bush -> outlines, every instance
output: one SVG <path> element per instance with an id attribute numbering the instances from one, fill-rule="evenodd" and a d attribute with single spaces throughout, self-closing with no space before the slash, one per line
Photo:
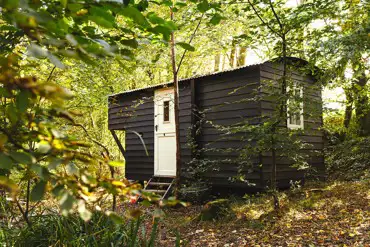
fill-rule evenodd
<path id="1" fill-rule="evenodd" d="M 370 137 L 354 137 L 344 141 L 335 145 L 329 146 L 326 151 L 327 155 L 326 160 L 328 172 L 329 176 L 334 179 L 354 180 L 366 178 L 370 178 Z"/>
<path id="2" fill-rule="evenodd" d="M 220 219 L 227 216 L 232 216 L 233 212 L 230 206 L 230 201 L 227 199 L 217 199 L 219 200 L 212 201 L 203 206 L 202 210 L 199 216 L 199 219 L 203 221 L 208 221 Z"/>
<path id="3" fill-rule="evenodd" d="M 26 227 L 19 229 L 13 228 L 0 227 L 0 243 L 6 246 L 95 246 L 154 246 L 154 242 L 157 234 L 157 220 L 154 225 L 152 233 L 148 236 L 140 218 L 137 220 L 132 220 L 123 224 L 117 224 L 110 218 L 104 214 L 96 211 L 89 222 L 85 222 L 77 215 L 71 215 L 67 217 L 56 215 L 43 215 L 32 219 L 33 224 L 32 227 Z"/>

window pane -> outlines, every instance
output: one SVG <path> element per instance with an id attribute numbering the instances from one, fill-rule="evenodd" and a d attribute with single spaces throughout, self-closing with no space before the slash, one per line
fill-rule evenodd
<path id="1" fill-rule="evenodd" d="M 303 95 L 303 91 L 301 87 L 295 83 L 291 89 L 288 88 L 287 91 L 291 93 L 289 98 L 287 107 L 288 117 L 288 124 L 292 126 L 300 126 L 304 123 L 302 122 L 303 104 L 302 99 Z"/>
<path id="2" fill-rule="evenodd" d="M 164 101 L 163 104 L 163 120 L 164 122 L 169 121 L 169 101 Z"/>

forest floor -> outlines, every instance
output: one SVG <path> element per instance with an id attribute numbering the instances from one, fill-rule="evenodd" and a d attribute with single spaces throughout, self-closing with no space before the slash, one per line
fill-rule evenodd
<path id="1" fill-rule="evenodd" d="M 230 198 L 230 204 L 231 208 L 227 216 L 217 220 L 209 221 L 200 221 L 198 217 L 202 207 L 194 205 L 184 208 L 165 209 L 165 216 L 160 228 L 160 246 L 175 246 L 176 232 L 181 236 L 181 246 L 370 246 L 370 181 L 362 181 L 360 182 L 337 182 L 307 185 L 300 189 L 281 192 L 280 197 L 281 208 L 278 212 L 273 210 L 271 196 L 263 195 L 249 196 L 242 199 Z"/>

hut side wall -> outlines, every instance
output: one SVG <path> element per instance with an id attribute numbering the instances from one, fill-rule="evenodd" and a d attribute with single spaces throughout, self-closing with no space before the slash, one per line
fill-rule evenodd
<path id="1" fill-rule="evenodd" d="M 195 83 L 195 92 L 197 105 L 202 116 L 201 120 L 200 134 L 196 136 L 197 143 L 202 151 L 200 157 L 202 161 L 210 162 L 211 167 L 215 169 L 208 172 L 207 177 L 216 186 L 220 185 L 232 187 L 237 186 L 247 186 L 247 183 L 235 182 L 231 182 L 230 179 L 238 175 L 239 165 L 237 160 L 239 155 L 236 149 L 241 147 L 244 143 L 240 139 L 241 133 L 225 136 L 223 131 L 220 131 L 217 126 L 229 126 L 240 123 L 246 120 L 257 123 L 261 113 L 258 102 L 250 101 L 252 97 L 256 96 L 259 86 L 259 70 L 258 66 L 252 66 L 235 71 L 227 72 L 207 77 L 199 78 Z M 245 170 L 243 170 L 247 176 L 248 181 L 254 183 L 259 187 L 261 176 L 260 169 L 256 169 L 249 173 Z M 259 164 L 259 159 L 256 155 L 255 165 Z M 227 152 L 227 149 L 233 149 Z"/>
<path id="2" fill-rule="evenodd" d="M 125 134 L 125 140 L 120 141 L 125 144 L 125 158 L 126 160 L 125 175 L 128 179 L 137 180 L 147 180 L 153 175 L 154 167 L 154 103 L 153 99 L 154 95 L 154 89 L 149 90 L 133 92 L 110 97 L 108 124 L 110 130 L 128 130 Z M 143 145 L 139 137 L 130 131 L 135 131 L 141 134 L 148 152 L 147 156 Z"/>
<path id="3" fill-rule="evenodd" d="M 323 147 L 324 149 L 323 133 L 320 129 L 323 123 L 322 118 L 322 102 L 321 87 L 315 84 L 315 80 L 298 69 L 291 71 L 287 74 L 290 79 L 303 85 L 303 101 L 304 123 L 304 133 L 300 136 L 302 141 L 311 145 L 312 146 L 301 151 L 310 155 L 309 164 L 317 174 L 324 174 L 324 169 Z M 278 186 L 282 188 L 290 186 L 290 181 L 295 181 L 303 179 L 304 175 L 304 171 L 298 171 L 291 167 L 291 161 L 283 157 L 277 158 L 277 178 Z M 282 76 L 283 72 L 282 65 L 278 65 L 269 62 L 261 65 L 260 64 L 261 84 L 264 89 L 266 84 L 270 85 L 270 81 L 275 81 Z M 265 97 L 261 102 L 261 112 L 262 116 L 270 116 L 276 112 L 277 103 Z M 272 158 L 271 153 L 264 153 L 262 157 L 263 169 L 263 175 L 265 183 L 268 183 L 271 174 Z M 287 128 L 287 123 L 283 122 L 279 126 Z"/>

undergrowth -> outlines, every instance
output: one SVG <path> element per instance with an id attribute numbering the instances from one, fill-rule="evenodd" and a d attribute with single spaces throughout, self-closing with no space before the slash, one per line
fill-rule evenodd
<path id="1" fill-rule="evenodd" d="M 133 246 L 154 246 L 157 236 L 157 227 L 158 221 L 155 219 L 151 232 L 147 232 L 147 228 L 145 227 L 141 218 L 133 220 L 120 224 L 113 222 L 111 218 L 100 212 L 95 212 L 90 221 L 86 222 L 81 219 L 78 215 L 71 215 L 67 217 L 61 216 L 55 214 L 32 217 L 32 227 L 25 226 L 20 228 L 10 226 L 2 225 L 0 231 L 0 246 L 77 246 Z"/>

